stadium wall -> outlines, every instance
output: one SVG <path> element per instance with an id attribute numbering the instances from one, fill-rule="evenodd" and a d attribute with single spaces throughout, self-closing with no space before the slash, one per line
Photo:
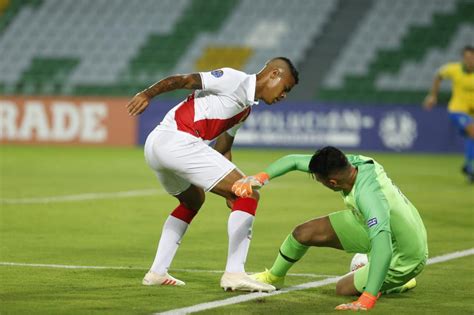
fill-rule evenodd
<path id="1" fill-rule="evenodd" d="M 284 102 L 274 106 L 262 104 L 253 107 L 252 113 L 238 133 L 234 144 L 239 147 L 307 148 L 312 149 L 327 145 L 331 145 L 350 150 L 362 150 L 412 152 L 460 152 L 464 149 L 462 139 L 450 123 L 445 108 L 436 108 L 428 113 L 418 106 L 394 105 L 372 106 L 353 104 L 341 104 Z M 60 145 L 99 145 L 126 146 L 143 145 L 147 135 L 162 119 L 168 110 L 176 105 L 175 101 L 154 100 L 145 113 L 137 118 L 129 116 L 124 107 L 128 100 L 123 98 L 37 97 L 0 97 L 0 143 Z"/>
<path id="2" fill-rule="evenodd" d="M 0 143 L 60 145 L 97 145 L 132 146 L 136 144 L 138 127 L 136 118 L 131 118 L 125 110 L 124 105 L 129 100 L 117 98 L 90 98 L 68 97 L 0 97 Z"/>
<path id="3" fill-rule="evenodd" d="M 237 134 L 235 145 L 241 147 L 268 147 L 312 149 L 327 145 L 333 145 L 344 149 L 357 150 L 391 151 L 404 152 L 430 152 L 434 153 L 451 152 L 461 152 L 463 148 L 462 138 L 450 124 L 445 108 L 435 108 L 429 112 L 424 111 L 421 106 L 393 105 L 383 105 L 373 106 L 341 103 L 333 104 L 289 102 L 284 102 L 270 107 L 262 103 L 252 108 L 252 113 Z M 143 144 L 147 135 L 162 119 L 168 110 L 177 103 L 166 101 L 154 101 L 145 114 L 139 117 L 139 143 Z"/>

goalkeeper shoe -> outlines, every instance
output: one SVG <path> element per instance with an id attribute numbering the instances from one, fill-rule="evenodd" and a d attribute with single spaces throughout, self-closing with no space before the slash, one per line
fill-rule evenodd
<path id="1" fill-rule="evenodd" d="M 255 280 L 263 283 L 270 284 L 274 286 L 278 289 L 282 288 L 284 284 L 284 277 L 279 277 L 274 275 L 267 269 L 265 269 L 265 271 L 251 275 L 250 277 Z"/>
<path id="2" fill-rule="evenodd" d="M 412 289 L 416 287 L 417 283 L 415 278 L 410 279 L 408 282 L 401 286 L 394 288 L 388 290 L 383 292 L 383 294 L 402 293 Z"/>
<path id="3" fill-rule="evenodd" d="M 186 283 L 173 277 L 167 273 L 163 275 L 160 275 L 151 271 L 149 271 L 145 276 L 142 282 L 143 285 L 150 286 L 154 285 L 158 286 L 162 285 L 177 286 L 184 286 L 185 284 Z"/>
<path id="4" fill-rule="evenodd" d="M 412 289 L 416 287 L 417 283 L 415 278 L 410 279 L 408 282 L 401 286 L 401 288 L 400 293 L 405 292 Z"/>
<path id="5" fill-rule="evenodd" d="M 231 291 L 238 291 L 261 292 L 271 292 L 276 290 L 276 288 L 269 284 L 259 282 L 251 278 L 244 272 L 238 272 L 234 273 L 230 272 L 225 272 L 220 281 L 220 286 L 226 291 L 230 290 Z"/>

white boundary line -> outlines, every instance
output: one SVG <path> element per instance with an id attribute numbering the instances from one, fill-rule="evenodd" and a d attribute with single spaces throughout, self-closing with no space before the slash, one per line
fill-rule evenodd
<path id="1" fill-rule="evenodd" d="M 229 305 L 245 302 L 256 299 L 268 297 L 286 293 L 296 291 L 319 287 L 337 282 L 340 277 L 330 278 L 318 281 L 305 283 L 269 293 L 255 293 L 245 294 L 226 299 L 203 303 L 188 307 L 180 308 L 160 313 L 156 313 L 153 315 L 177 315 L 188 314 Z M 435 257 L 428 259 L 427 265 L 434 264 L 474 254 L 474 248 L 472 248 L 467 250 L 455 252 Z"/>
<path id="2" fill-rule="evenodd" d="M 26 198 L 12 199 L 8 198 L 4 199 L 0 199 L 0 204 L 31 204 L 46 203 L 61 202 L 82 201 L 102 199 L 126 198 L 133 197 L 145 196 L 154 195 L 161 195 L 166 193 L 157 189 L 145 189 L 143 190 L 135 190 L 115 192 L 97 193 L 90 193 L 70 195 L 55 196 L 45 197 L 38 197 Z"/>
<path id="3" fill-rule="evenodd" d="M 102 270 L 142 270 L 146 271 L 149 268 L 136 267 L 114 266 L 95 266 L 73 265 L 51 264 L 22 263 L 12 262 L 0 262 L 0 266 L 32 267 L 52 268 L 65 269 L 79 269 Z M 194 269 L 172 269 L 169 271 L 174 271 L 194 273 L 216 273 L 221 274 L 225 272 L 222 270 L 216 270 Z M 289 276 L 299 277 L 318 278 L 322 278 L 335 277 L 337 276 L 331 275 L 314 274 L 300 273 L 289 273 Z"/>
<path id="4" fill-rule="evenodd" d="M 103 199 L 125 198 L 134 197 L 146 196 L 153 195 L 162 195 L 167 194 L 164 190 L 154 189 L 145 189 L 141 190 L 134 190 L 114 192 L 90 193 L 66 195 L 39 197 L 17 198 L 0 198 L 0 204 L 40 204 L 44 203 L 65 202 L 83 201 Z M 273 189 L 286 189 L 287 186 L 282 186 L 281 184 Z"/>

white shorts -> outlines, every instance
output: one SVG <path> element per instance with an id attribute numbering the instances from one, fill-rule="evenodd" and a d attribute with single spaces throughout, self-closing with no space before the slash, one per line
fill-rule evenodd
<path id="1" fill-rule="evenodd" d="M 183 192 L 192 184 L 207 191 L 211 190 L 215 185 L 233 170 L 237 167 L 221 154 L 209 146 L 201 139 L 181 131 L 173 130 L 155 129 L 148 136 L 145 143 L 145 158 L 148 164 L 156 173 L 159 180 L 167 192 L 172 195 L 177 195 Z"/>

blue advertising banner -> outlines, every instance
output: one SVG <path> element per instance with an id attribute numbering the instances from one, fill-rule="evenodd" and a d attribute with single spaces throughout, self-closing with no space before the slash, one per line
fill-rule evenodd
<path id="1" fill-rule="evenodd" d="M 268 107 L 262 102 L 258 105 L 253 107 L 251 115 L 237 133 L 234 146 L 248 147 L 309 148 L 313 149 L 328 145 L 334 146 L 345 149 L 408 152 L 461 152 L 463 148 L 462 138 L 450 123 L 445 107 L 435 108 L 428 112 L 417 106 L 396 106 L 386 105 L 374 106 L 347 104 L 332 104 L 283 102 Z M 168 110 L 179 102 L 170 102 L 154 101 L 140 118 L 139 126 L 139 143 L 143 144 L 147 135 L 162 119 Z"/>

